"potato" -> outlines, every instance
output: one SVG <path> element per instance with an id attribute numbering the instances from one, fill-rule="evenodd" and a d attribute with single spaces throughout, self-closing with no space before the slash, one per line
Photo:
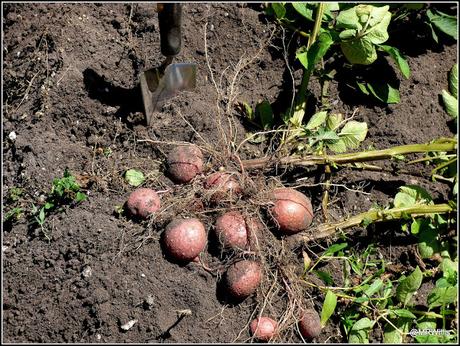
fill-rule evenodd
<path id="1" fill-rule="evenodd" d="M 263 231 L 264 226 L 260 220 L 256 218 L 252 217 L 247 217 L 246 220 L 246 225 L 248 244 L 248 250 L 253 251 L 255 251 L 260 248 L 260 246 L 262 239 L 262 229 Z"/>
<path id="2" fill-rule="evenodd" d="M 204 186 L 204 188 L 211 191 L 210 201 L 215 203 L 224 200 L 231 199 L 235 196 L 242 194 L 242 189 L 240 184 L 237 178 L 237 173 L 223 172 L 216 172 L 207 177 Z"/>
<path id="3" fill-rule="evenodd" d="M 311 202 L 309 198 L 300 192 L 290 188 L 278 188 L 273 191 L 272 196 L 274 203 L 273 207 L 271 209 L 271 213 L 279 228 L 284 234 L 288 235 L 297 233 L 306 229 L 311 223 L 313 219 L 313 212 Z"/>
<path id="4" fill-rule="evenodd" d="M 158 195 L 154 190 L 147 188 L 138 188 L 131 193 L 128 199 L 126 204 L 128 211 L 132 216 L 136 216 L 145 219 L 149 217 L 153 213 L 160 209 L 160 199 Z"/>
<path id="5" fill-rule="evenodd" d="M 205 228 L 202 222 L 195 218 L 184 219 L 178 218 L 170 222 L 163 233 L 163 242 L 164 248 L 168 256 L 178 261 L 191 261 L 199 255 L 205 248 L 207 240 L 207 236 Z"/>
<path id="6" fill-rule="evenodd" d="M 278 323 L 274 320 L 268 317 L 260 317 L 253 320 L 250 325 L 250 331 L 253 336 L 261 341 L 268 341 L 277 335 Z"/>
<path id="7" fill-rule="evenodd" d="M 249 296 L 255 292 L 260 283 L 262 278 L 262 274 L 260 266 L 258 262 L 250 260 L 242 260 L 231 265 L 227 270 L 225 279 L 228 290 L 230 294 L 233 298 L 239 299 L 243 299 Z"/>
<path id="8" fill-rule="evenodd" d="M 299 322 L 299 329 L 303 337 L 308 339 L 312 339 L 316 337 L 321 333 L 321 329 L 320 316 L 315 310 L 311 309 L 307 309 L 302 312 L 300 321 Z"/>
<path id="9" fill-rule="evenodd" d="M 173 181 L 180 183 L 189 183 L 192 179 L 203 171 L 203 155 L 200 149 L 195 145 L 181 145 L 174 148 L 169 154 L 167 158 L 168 172 Z"/>
<path id="10" fill-rule="evenodd" d="M 239 212 L 235 211 L 231 211 L 224 214 L 217 218 L 215 226 L 215 232 L 216 236 L 220 243 L 223 248 L 230 249 L 245 249 L 247 245 L 248 241 L 248 236 L 246 227 L 246 223 L 243 216 Z"/>

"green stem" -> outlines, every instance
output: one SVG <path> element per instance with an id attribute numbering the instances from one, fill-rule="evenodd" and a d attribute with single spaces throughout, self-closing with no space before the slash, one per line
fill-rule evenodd
<path id="1" fill-rule="evenodd" d="M 393 208 L 385 210 L 371 210 L 353 216 L 347 219 L 338 222 L 321 224 L 312 232 L 308 232 L 312 235 L 302 237 L 304 241 L 316 240 L 332 236 L 336 231 L 341 230 L 362 224 L 365 221 L 370 223 L 374 223 L 401 219 L 408 215 L 415 216 L 428 215 L 433 214 L 453 212 L 454 208 L 448 204 L 436 204 L 432 205 L 418 205 L 409 207 L 397 208 Z"/>
<path id="2" fill-rule="evenodd" d="M 283 157 L 277 160 L 268 157 L 260 159 L 243 160 L 242 165 L 247 170 L 254 169 L 269 168 L 275 166 L 292 166 L 303 167 L 329 164 L 336 165 L 379 160 L 390 159 L 395 156 L 417 153 L 422 153 L 436 151 L 456 151 L 457 142 L 447 142 L 445 143 L 436 143 L 414 144 L 398 146 L 386 149 L 333 155 L 309 155 L 304 157 L 297 155 Z"/>

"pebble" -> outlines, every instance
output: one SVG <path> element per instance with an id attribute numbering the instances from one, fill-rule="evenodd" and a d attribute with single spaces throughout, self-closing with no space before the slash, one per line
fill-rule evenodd
<path id="1" fill-rule="evenodd" d="M 15 141 L 17 137 L 16 133 L 13 131 L 9 133 L 8 137 L 11 141 Z"/>
<path id="2" fill-rule="evenodd" d="M 87 266 L 87 268 L 86 266 L 82 272 L 82 276 L 86 278 L 88 278 L 92 276 L 92 272 L 93 272 L 91 267 L 89 266 Z"/>
<path id="3" fill-rule="evenodd" d="M 135 320 L 131 320 L 124 324 L 120 327 L 122 330 L 127 331 L 133 327 L 138 321 L 137 319 L 133 319 Z"/>

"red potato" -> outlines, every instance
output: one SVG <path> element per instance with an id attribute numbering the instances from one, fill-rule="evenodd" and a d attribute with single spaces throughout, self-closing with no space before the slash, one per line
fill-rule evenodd
<path id="1" fill-rule="evenodd" d="M 213 202 L 217 202 L 223 200 L 228 199 L 241 194 L 242 193 L 242 189 L 237 177 L 236 173 L 222 172 L 216 172 L 207 177 L 204 186 L 204 188 L 212 192 L 210 200 Z"/>
<path id="2" fill-rule="evenodd" d="M 168 172 L 173 180 L 178 183 L 189 183 L 192 179 L 203 171 L 203 155 L 200 149 L 195 145 L 181 145 L 174 148 L 169 154 L 167 158 Z"/>
<path id="3" fill-rule="evenodd" d="M 243 216 L 239 212 L 235 211 L 231 211 L 224 214 L 217 218 L 215 226 L 215 232 L 216 236 L 223 248 L 240 249 L 245 249 L 247 245 L 248 241 L 248 236 L 246 227 L 246 223 Z"/>
<path id="4" fill-rule="evenodd" d="M 148 216 L 160 209 L 160 199 L 158 195 L 154 190 L 147 188 L 138 188 L 130 194 L 126 204 L 128 210 L 131 215 L 140 217 L 141 218 L 148 218 Z"/>
<path id="5" fill-rule="evenodd" d="M 275 205 L 271 208 L 271 212 L 280 230 L 287 235 L 294 234 L 304 230 L 310 225 L 313 219 L 313 212 L 311 202 L 309 198 L 300 192 L 290 188 L 278 188 L 273 191 L 272 196 Z"/>
<path id="6" fill-rule="evenodd" d="M 262 278 L 262 274 L 261 269 L 259 263 L 251 260 L 242 260 L 237 262 L 230 266 L 226 273 L 226 282 L 229 292 L 231 296 L 237 299 L 243 299 L 249 296 L 255 292 L 260 283 Z"/>
<path id="7" fill-rule="evenodd" d="M 312 339 L 316 337 L 321 333 L 321 329 L 320 316 L 315 310 L 311 309 L 307 309 L 302 312 L 301 318 L 299 322 L 299 329 L 303 337 L 308 339 Z"/>
<path id="8" fill-rule="evenodd" d="M 179 261 L 192 261 L 204 250 L 207 240 L 207 236 L 205 228 L 202 222 L 195 218 L 185 219 L 179 219 L 174 220 L 168 224 L 163 234 L 163 242 L 166 253 L 172 258 Z"/>
<path id="9" fill-rule="evenodd" d="M 252 335 L 256 338 L 262 341 L 268 341 L 277 335 L 278 323 L 274 320 L 268 317 L 260 317 L 253 320 L 250 325 L 250 330 Z"/>

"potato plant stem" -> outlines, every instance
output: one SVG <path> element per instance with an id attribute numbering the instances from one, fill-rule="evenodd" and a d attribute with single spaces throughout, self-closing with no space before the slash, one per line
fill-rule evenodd
<path id="1" fill-rule="evenodd" d="M 446 143 L 436 143 L 414 144 L 398 146 L 386 149 L 333 155 L 317 155 L 299 156 L 295 155 L 274 159 L 269 157 L 242 161 L 242 165 L 246 170 L 270 168 L 274 166 L 290 166 L 305 167 L 317 165 L 336 165 L 363 162 L 388 159 L 396 156 L 416 153 L 420 153 L 440 151 L 455 151 L 457 146 L 457 142 L 448 142 Z"/>
<path id="2" fill-rule="evenodd" d="M 394 208 L 383 210 L 371 210 L 353 216 L 339 222 L 322 224 L 317 227 L 314 232 L 310 232 L 312 236 L 303 236 L 302 241 L 308 241 L 322 239 L 333 235 L 336 231 L 341 230 L 362 224 L 363 222 L 372 223 L 395 220 L 402 219 L 408 215 L 413 216 L 422 216 L 431 214 L 446 213 L 454 211 L 454 208 L 448 204 L 435 204 L 433 205 L 421 205 L 399 208 Z"/>

